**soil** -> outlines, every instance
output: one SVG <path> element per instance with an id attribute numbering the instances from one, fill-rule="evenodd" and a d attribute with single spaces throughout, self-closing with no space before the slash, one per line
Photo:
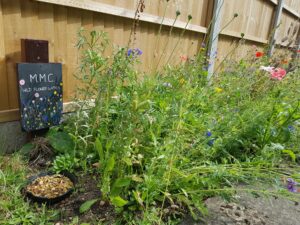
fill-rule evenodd
<path id="1" fill-rule="evenodd" d="M 300 204 L 284 199 L 271 197 L 267 198 L 245 193 L 241 193 L 231 202 L 226 202 L 218 197 L 209 198 L 205 202 L 209 212 L 209 215 L 198 221 L 194 221 L 191 216 L 186 216 L 179 225 L 300 225 Z M 101 194 L 99 186 L 98 188 L 99 175 L 95 174 L 77 174 L 77 181 L 75 185 L 75 190 L 70 197 L 54 205 L 49 206 L 50 209 L 54 209 L 60 211 L 59 216 L 54 223 L 55 225 L 72 224 L 73 219 L 78 218 L 78 224 L 87 223 L 94 225 L 103 223 L 112 224 L 116 217 L 113 206 L 109 205 L 109 203 L 101 201 Z M 94 199 L 99 199 L 91 208 L 90 210 L 82 214 L 79 211 L 80 206 L 85 202 Z"/>
<path id="2" fill-rule="evenodd" d="M 300 225 L 300 205 L 292 201 L 279 198 L 270 197 L 270 198 L 259 197 L 251 194 L 244 193 L 240 193 L 233 202 L 229 203 L 224 201 L 218 197 L 209 198 L 205 202 L 208 208 L 209 215 L 200 221 L 194 221 L 190 216 L 186 216 L 180 224 L 181 225 L 284 225 Z M 62 202 L 52 206 L 52 208 L 60 210 L 60 217 L 56 224 L 69 224 L 75 217 L 79 217 L 79 224 L 84 222 L 92 224 L 100 224 L 100 222 L 108 222 L 108 224 L 112 224 L 116 215 L 113 212 L 113 207 L 106 203 L 99 200 L 89 211 L 83 214 L 79 214 L 79 208 L 85 201 L 97 198 L 100 199 L 101 193 L 97 186 L 99 178 L 96 175 L 91 174 L 78 177 L 78 182 L 76 186 L 77 190 L 67 199 Z"/>
<path id="3" fill-rule="evenodd" d="M 199 221 L 194 221 L 191 216 L 186 216 L 179 225 L 300 225 L 300 204 L 284 199 L 271 197 L 269 198 L 260 197 L 245 193 L 240 193 L 233 202 L 229 203 L 222 200 L 221 198 L 217 197 L 207 199 L 205 203 L 208 209 L 209 215 Z M 94 225 L 103 223 L 112 224 L 116 217 L 113 206 L 109 205 L 109 203 L 101 201 L 101 194 L 99 186 L 98 188 L 99 175 L 91 173 L 92 174 L 81 174 L 77 174 L 77 181 L 75 185 L 75 190 L 70 197 L 61 202 L 54 205 L 50 205 L 49 208 L 58 210 L 60 212 L 59 217 L 54 223 L 56 225 L 71 224 L 74 219 L 78 218 L 78 224 L 87 223 Z M 99 199 L 91 208 L 90 210 L 82 214 L 79 211 L 81 205 L 85 202 L 94 199 Z M 40 165 L 34 164 L 32 168 L 36 173 Z M 40 157 L 40 159 L 44 159 L 44 157 Z"/>
<path id="4" fill-rule="evenodd" d="M 116 215 L 113 212 L 113 207 L 106 202 L 100 201 L 101 195 L 100 189 L 97 185 L 99 180 L 97 175 L 90 174 L 86 175 L 81 174 L 78 178 L 77 182 L 75 186 L 76 190 L 71 196 L 61 202 L 49 207 L 60 211 L 59 219 L 56 222 L 56 224 L 70 224 L 74 218 L 78 217 L 80 223 L 98 224 L 94 221 L 102 222 L 113 221 Z M 79 210 L 81 205 L 85 202 L 89 200 L 93 200 L 94 199 L 99 199 L 91 208 L 90 210 L 82 214 L 81 214 Z"/>

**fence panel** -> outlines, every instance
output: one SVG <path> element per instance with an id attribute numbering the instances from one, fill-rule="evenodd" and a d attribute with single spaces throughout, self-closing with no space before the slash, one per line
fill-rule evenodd
<path id="1" fill-rule="evenodd" d="M 97 29 L 107 31 L 112 45 L 106 53 L 111 54 L 115 47 L 127 45 L 132 25 L 132 20 L 105 14 L 74 8 L 26 0 L 18 0 L 14 1 L 6 0 L 1 0 L 0 21 L 1 30 L 0 31 L 0 122 L 19 119 L 18 110 L 18 95 L 16 73 L 16 63 L 21 62 L 21 52 L 20 39 L 24 38 L 49 40 L 49 47 L 50 61 L 62 63 L 63 67 L 64 99 L 65 103 L 72 101 L 76 87 L 79 84 L 73 75 L 78 72 L 79 60 L 80 55 L 75 46 L 77 42 L 77 33 L 82 26 L 87 30 Z M 184 34 L 180 43 L 175 50 L 173 57 L 169 57 L 178 42 L 178 33 L 181 33 L 182 29 L 174 29 L 174 33 L 169 37 L 169 27 L 163 27 L 161 38 L 157 41 L 158 24 L 153 24 L 145 22 L 140 22 L 140 26 L 137 29 L 137 40 L 134 46 L 141 49 L 144 52 L 140 59 L 143 62 L 140 69 L 145 71 L 150 69 L 158 64 L 158 59 L 162 58 L 160 65 L 169 60 L 170 63 L 180 62 L 180 55 L 194 55 L 198 47 L 197 45 L 202 36 L 200 33 L 188 31 Z M 160 57 L 166 45 L 167 47 L 164 56 Z"/>
<path id="2" fill-rule="evenodd" d="M 300 20 L 291 15 L 285 12 L 283 12 L 281 19 L 281 23 L 278 29 L 278 35 L 276 41 L 277 44 L 281 44 L 285 46 L 289 45 L 290 47 L 294 47 L 296 44 L 296 40 L 299 32 L 300 26 Z"/>
<path id="3" fill-rule="evenodd" d="M 73 100 L 75 87 L 79 85 L 73 75 L 78 72 L 78 67 L 80 54 L 75 47 L 77 40 L 77 33 L 81 26 L 88 30 L 96 29 L 103 30 L 107 32 L 113 45 L 106 53 L 110 54 L 118 46 L 125 46 L 128 42 L 135 10 L 138 0 L 12 0 L 0 0 L 0 122 L 19 119 L 18 108 L 18 95 L 16 73 L 16 63 L 21 61 L 21 52 L 20 39 L 24 38 L 49 40 L 49 61 L 63 63 L 64 100 L 65 104 Z M 180 63 L 180 56 L 193 56 L 198 50 L 211 20 L 214 0 L 170 0 L 165 15 L 161 36 L 157 38 L 158 30 L 167 4 L 165 0 L 145 0 L 146 8 L 141 17 L 140 25 L 137 29 L 137 39 L 134 47 L 140 48 L 142 52 L 140 70 L 148 71 L 167 62 L 172 63 Z M 254 43 L 260 49 L 266 44 L 272 28 L 272 23 L 277 4 L 276 0 L 224 0 L 221 21 L 221 28 L 226 26 L 219 37 L 217 65 L 231 52 L 233 57 L 241 57 L 251 53 Z M 293 23 L 293 29 L 299 25 L 300 14 L 300 0 L 285 0 L 285 4 L 277 44 L 284 38 Z M 179 35 L 186 24 L 189 13 L 194 17 L 178 46 Z M 169 36 L 170 25 L 174 22 L 176 10 L 180 10 L 181 14 L 171 36 Z M 233 50 L 241 37 L 240 33 L 245 33 L 246 44 L 237 49 Z M 229 26 L 225 25 L 233 18 L 234 13 L 240 14 Z M 171 53 L 176 46 L 174 53 L 171 57 Z"/>

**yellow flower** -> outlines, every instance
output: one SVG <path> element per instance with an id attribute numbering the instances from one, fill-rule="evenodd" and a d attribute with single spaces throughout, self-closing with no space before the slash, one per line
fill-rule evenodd
<path id="1" fill-rule="evenodd" d="M 61 81 L 60 86 L 63 86 L 63 83 Z"/>
<path id="2" fill-rule="evenodd" d="M 55 96 L 57 93 L 57 91 L 54 91 Z"/>
<path id="3" fill-rule="evenodd" d="M 185 79 L 183 78 L 182 77 L 179 81 L 180 84 L 184 84 L 185 83 Z"/>
<path id="4" fill-rule="evenodd" d="M 223 92 L 223 89 L 218 87 L 216 87 L 215 90 L 218 94 L 219 93 Z"/>

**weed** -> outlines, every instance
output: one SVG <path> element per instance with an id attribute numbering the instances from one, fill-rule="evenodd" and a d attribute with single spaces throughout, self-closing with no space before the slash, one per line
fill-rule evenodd
<path id="1" fill-rule="evenodd" d="M 26 174 L 28 170 L 26 166 L 21 159 L 20 155 L 17 154 L 11 157 L 1 157 L 0 160 L 0 215 L 1 219 L 0 224 L 6 225 L 9 224 L 13 225 L 24 224 L 30 225 L 31 224 L 44 224 L 42 225 L 52 224 L 57 215 L 58 214 L 54 211 L 46 209 L 45 205 L 39 206 L 30 204 L 24 201 L 24 198 L 21 193 L 21 188 L 25 185 L 26 179 Z"/>

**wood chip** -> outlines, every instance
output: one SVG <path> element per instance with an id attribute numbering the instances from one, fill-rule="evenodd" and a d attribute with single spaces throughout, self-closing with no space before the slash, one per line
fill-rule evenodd
<path id="1" fill-rule="evenodd" d="M 42 197 L 46 198 L 51 199 L 58 197 L 64 194 L 70 189 L 74 186 L 71 180 L 68 178 L 62 175 L 46 175 L 48 176 L 39 177 L 26 187 L 26 190 L 36 197 Z"/>

